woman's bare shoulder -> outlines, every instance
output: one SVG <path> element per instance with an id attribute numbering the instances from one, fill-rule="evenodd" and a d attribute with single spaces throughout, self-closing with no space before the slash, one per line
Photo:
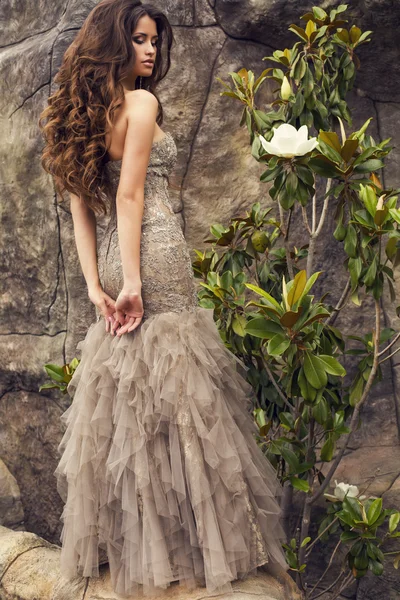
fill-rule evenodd
<path id="1" fill-rule="evenodd" d="M 143 89 L 138 89 L 134 90 L 130 90 L 125 93 L 125 101 L 127 107 L 133 106 L 137 106 L 138 103 L 146 105 L 146 104 L 153 105 L 158 105 L 158 101 L 156 97 L 150 91 Z"/>

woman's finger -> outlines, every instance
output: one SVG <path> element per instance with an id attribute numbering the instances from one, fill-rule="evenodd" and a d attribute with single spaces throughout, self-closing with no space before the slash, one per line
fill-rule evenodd
<path id="1" fill-rule="evenodd" d="M 120 329 L 118 330 L 117 335 L 118 336 L 122 335 L 123 334 L 127 331 L 134 321 L 135 319 L 135 317 L 129 317 L 128 319 Z"/>
<path id="2" fill-rule="evenodd" d="M 137 328 L 140 323 L 142 319 L 141 317 L 138 317 L 134 322 L 128 329 L 127 332 L 131 332 L 132 331 L 136 328 Z"/>

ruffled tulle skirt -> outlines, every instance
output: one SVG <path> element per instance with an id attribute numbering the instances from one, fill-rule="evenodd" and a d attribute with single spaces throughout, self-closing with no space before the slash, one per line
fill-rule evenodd
<path id="1" fill-rule="evenodd" d="M 82 359 L 67 389 L 74 399 L 61 418 L 67 427 L 59 446 L 60 460 L 55 472 L 58 491 L 64 501 L 60 570 L 68 577 L 98 577 L 101 557 L 108 557 L 111 581 L 114 590 L 123 596 L 149 596 L 177 581 L 189 587 L 205 586 L 210 594 L 232 591 L 231 582 L 257 572 L 257 566 L 267 563 L 287 568 L 281 545 L 284 539 L 278 499 L 281 487 L 273 468 L 262 453 L 253 436 L 257 429 L 250 411 L 252 388 L 245 378 L 246 368 L 224 345 L 214 322 L 212 310 L 196 307 L 193 311 L 167 312 L 151 316 L 130 333 L 115 338 L 106 332 L 104 318 L 92 323 L 85 338 L 77 345 Z"/>

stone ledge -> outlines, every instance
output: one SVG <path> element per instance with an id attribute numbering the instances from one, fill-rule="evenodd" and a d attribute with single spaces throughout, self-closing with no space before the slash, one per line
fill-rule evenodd
<path id="1" fill-rule="evenodd" d="M 0 600 L 73 600 L 128 600 L 112 591 L 108 565 L 101 566 L 99 577 L 90 579 L 79 577 L 69 581 L 61 575 L 59 568 L 60 547 L 50 543 L 31 532 L 19 532 L 0 526 Z M 233 594 L 213 595 L 212 599 L 229 600 L 290 600 L 300 600 L 301 596 L 289 575 L 282 571 L 270 572 L 266 569 L 262 568 L 257 575 L 232 584 Z M 156 597 L 165 600 L 202 600 L 209 597 L 205 588 L 190 590 L 174 581 L 169 588 Z"/>

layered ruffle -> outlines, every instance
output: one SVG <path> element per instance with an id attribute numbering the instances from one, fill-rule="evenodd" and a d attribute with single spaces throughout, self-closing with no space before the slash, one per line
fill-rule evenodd
<path id="1" fill-rule="evenodd" d="M 68 576 L 98 577 L 101 552 L 108 556 L 112 586 L 121 595 L 149 596 L 176 580 L 192 588 L 202 584 L 211 595 L 231 591 L 231 582 L 257 571 L 256 567 L 269 562 L 287 568 L 281 545 L 284 535 L 280 522 L 279 498 L 281 487 L 273 468 L 262 453 L 254 438 L 257 429 L 250 411 L 252 391 L 243 363 L 224 346 L 214 322 L 212 310 L 197 307 L 193 310 L 155 314 L 143 321 L 137 329 L 120 337 L 113 337 L 105 331 L 104 319 L 94 322 L 77 348 L 81 361 L 68 387 L 73 402 L 60 417 L 67 427 L 59 446 L 60 460 L 55 473 L 58 490 L 64 501 L 61 560 L 61 571 Z"/>

